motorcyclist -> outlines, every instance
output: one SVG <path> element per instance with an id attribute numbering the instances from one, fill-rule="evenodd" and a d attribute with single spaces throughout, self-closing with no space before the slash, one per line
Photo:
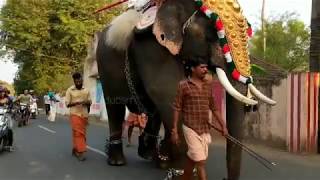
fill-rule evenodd
<path id="1" fill-rule="evenodd" d="M 5 89 L 2 87 L 0 87 L 0 106 L 3 106 L 8 105 L 9 101 L 9 100 L 6 96 Z"/>
<path id="2" fill-rule="evenodd" d="M 33 99 L 37 99 L 34 93 L 34 90 L 30 90 L 29 93 Z"/>
<path id="3" fill-rule="evenodd" d="M 12 120 L 10 116 L 8 116 L 9 120 L 9 124 L 8 137 L 8 143 L 6 147 L 4 148 L 9 151 L 13 151 L 14 150 L 13 147 L 13 132 L 12 127 L 13 129 L 13 124 Z M 6 91 L 8 90 L 4 89 L 6 88 L 0 87 L 0 106 L 4 106 L 9 107 L 9 106 L 11 102 L 11 101 L 7 95 L 6 96 Z"/>
<path id="4" fill-rule="evenodd" d="M 5 93 L 5 97 L 7 97 L 9 101 L 9 105 L 8 105 L 10 110 L 12 110 L 13 106 L 14 97 L 9 94 L 12 92 L 9 92 L 11 91 L 6 88 L 4 88 Z"/>
<path id="5" fill-rule="evenodd" d="M 38 111 L 37 104 L 38 98 L 35 96 L 34 91 L 35 90 L 30 90 L 29 93 L 31 96 L 31 108 L 34 108 L 35 112 L 35 115 L 38 115 Z"/>
<path id="6" fill-rule="evenodd" d="M 30 117 L 30 105 L 32 101 L 32 96 L 30 95 L 28 90 L 24 90 L 24 94 L 22 94 L 19 96 L 18 97 L 16 101 L 18 101 L 20 104 L 20 106 L 24 104 L 25 105 L 27 106 L 26 111 L 27 109 L 27 118 L 25 122 L 27 123 L 25 124 L 28 124 Z"/>
<path id="7" fill-rule="evenodd" d="M 21 103 L 25 104 L 30 105 L 32 98 L 32 96 L 30 95 L 28 90 L 24 90 L 24 94 L 22 94 L 17 98 L 17 102 L 18 101 Z"/>

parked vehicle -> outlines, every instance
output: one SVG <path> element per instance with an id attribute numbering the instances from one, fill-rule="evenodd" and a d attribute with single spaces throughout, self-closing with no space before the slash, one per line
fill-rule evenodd
<path id="1" fill-rule="evenodd" d="M 10 124 L 9 120 L 10 120 L 8 116 L 8 108 L 5 106 L 0 106 L 0 151 L 3 151 L 9 144 L 9 137 L 10 139 L 9 130 L 10 129 L 9 122 Z"/>

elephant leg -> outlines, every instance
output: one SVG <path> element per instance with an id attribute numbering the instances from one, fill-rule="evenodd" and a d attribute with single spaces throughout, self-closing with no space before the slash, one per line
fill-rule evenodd
<path id="1" fill-rule="evenodd" d="M 227 123 L 227 127 L 230 135 L 234 137 L 240 141 L 242 141 L 243 137 L 243 133 L 242 131 L 243 127 L 243 123 L 245 115 L 245 108 L 243 103 L 239 101 L 238 101 L 229 95 L 227 95 L 226 100 L 227 108 L 226 106 L 227 118 L 226 116 Z M 240 176 L 241 164 L 242 154 L 242 150 L 241 148 L 230 141 L 227 141 L 227 164 L 228 180 L 239 180 Z"/>
<path id="2" fill-rule="evenodd" d="M 139 140 L 138 155 L 143 158 L 148 160 L 152 160 L 157 154 L 158 148 L 157 150 L 158 139 L 158 135 L 160 130 L 161 124 L 161 123 L 158 111 L 157 113 L 156 111 L 155 113 L 148 115 L 148 121 L 145 128 L 143 133 L 139 136 Z"/>
<path id="3" fill-rule="evenodd" d="M 171 137 L 172 121 L 169 121 L 173 118 L 172 111 L 173 113 L 171 106 L 166 106 L 165 107 L 166 103 L 162 104 L 158 104 L 161 108 L 160 115 L 163 122 L 165 132 L 164 133 L 164 137 L 161 141 L 159 148 L 159 155 L 157 161 L 157 165 L 161 168 L 163 169 L 172 168 L 182 169 L 184 167 L 184 163 L 186 160 L 185 156 L 186 154 L 186 148 L 183 135 L 180 133 L 181 144 L 177 145 L 172 144 L 171 139 Z"/>
<path id="4" fill-rule="evenodd" d="M 107 151 L 108 159 L 107 161 L 109 165 L 118 166 L 124 165 L 126 164 L 126 160 L 123 152 L 122 135 L 122 126 L 125 115 L 125 105 L 119 104 L 108 104 L 106 105 L 109 121 L 109 123 L 110 137 L 107 144 Z"/>

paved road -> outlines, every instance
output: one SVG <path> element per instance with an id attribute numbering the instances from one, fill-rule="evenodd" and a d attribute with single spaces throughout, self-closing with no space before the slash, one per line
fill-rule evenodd
<path id="1" fill-rule="evenodd" d="M 22 128 L 15 128 L 15 143 L 16 151 L 11 153 L 4 153 L 0 154 L 0 180 L 102 180 L 129 180 L 133 179 L 146 180 L 162 180 L 166 173 L 162 170 L 156 169 L 152 163 L 142 160 L 136 155 L 137 145 L 124 149 L 127 156 L 128 165 L 124 167 L 112 167 L 107 165 L 103 151 L 104 147 L 104 141 L 107 133 L 106 128 L 100 125 L 90 124 L 88 131 L 88 140 L 89 150 L 87 154 L 87 161 L 80 162 L 71 156 L 71 135 L 69 125 L 67 121 L 60 117 L 56 122 L 50 123 L 42 117 L 32 121 L 29 126 Z M 250 157 L 244 154 L 243 159 L 242 180 L 268 180 L 272 179 L 279 180 L 320 180 L 320 156 L 301 156 L 293 155 L 264 147 L 256 146 L 252 146 L 256 151 L 279 164 L 272 172 L 267 170 Z M 226 174 L 225 165 L 225 152 L 223 143 L 218 139 L 210 149 L 210 157 L 207 165 L 209 180 L 220 180 Z"/>

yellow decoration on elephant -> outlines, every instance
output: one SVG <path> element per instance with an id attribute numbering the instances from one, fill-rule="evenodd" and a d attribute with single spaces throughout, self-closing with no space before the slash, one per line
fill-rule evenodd
<path id="1" fill-rule="evenodd" d="M 208 8 L 219 16 L 224 25 L 226 36 L 231 52 L 232 57 L 235 64 L 236 68 L 240 73 L 242 75 L 246 77 L 250 77 L 251 75 L 250 64 L 250 60 L 248 50 L 248 42 L 249 38 L 247 34 L 248 25 L 246 19 L 243 15 L 239 3 L 235 0 L 203 0 L 203 2 Z"/>

